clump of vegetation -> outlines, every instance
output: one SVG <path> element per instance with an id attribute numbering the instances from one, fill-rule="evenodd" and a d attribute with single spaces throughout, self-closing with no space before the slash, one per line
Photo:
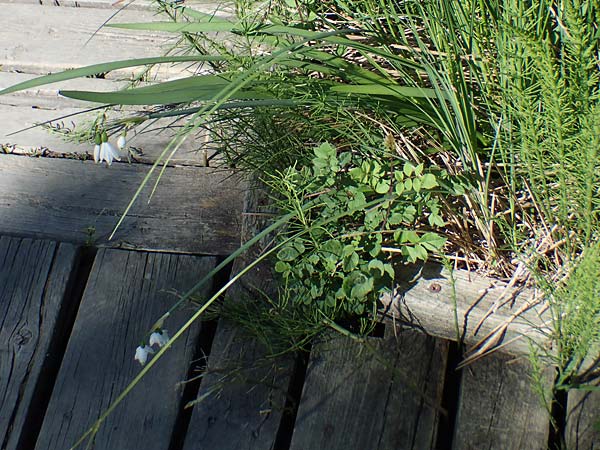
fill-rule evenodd
<path id="1" fill-rule="evenodd" d="M 427 259 L 429 252 L 438 252 L 443 246 L 446 239 L 429 229 L 445 224 L 440 215 L 440 203 L 432 191 L 438 184 L 435 174 L 424 172 L 424 165 L 415 166 L 399 159 L 396 155 L 371 153 L 367 159 L 344 151 L 338 155 L 336 149 L 327 143 L 316 148 L 311 167 L 289 167 L 281 176 L 270 180 L 273 190 L 284 195 L 277 201 L 282 210 L 296 211 L 283 236 L 292 236 L 278 253 L 275 271 L 281 274 L 285 286 L 301 307 L 316 308 L 328 317 L 359 316 L 376 309 L 378 300 L 384 292 L 393 290 L 395 275 L 393 263 L 397 260 L 413 262 Z M 328 226 L 319 225 L 320 220 L 340 217 Z M 314 205 L 307 209 L 303 204 L 315 197 Z M 428 224 L 417 229 L 420 221 Z"/>

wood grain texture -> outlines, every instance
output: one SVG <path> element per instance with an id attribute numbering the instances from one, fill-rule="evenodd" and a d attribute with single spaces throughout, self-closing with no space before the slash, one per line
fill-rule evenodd
<path id="1" fill-rule="evenodd" d="M 207 372 L 203 378 L 186 437 L 184 450 L 216 449 L 223 450 L 268 450 L 273 448 L 284 409 L 292 365 L 292 361 L 283 358 L 276 360 L 265 359 L 265 349 L 255 340 L 246 335 L 234 325 L 221 322 L 216 333 L 209 358 Z"/>
<path id="2" fill-rule="evenodd" d="M 506 283 L 462 270 L 456 270 L 451 274 L 439 265 L 427 264 L 420 272 L 412 273 L 406 271 L 401 275 L 410 280 L 413 274 L 419 276 L 418 280 L 401 282 L 397 295 L 393 297 L 385 296 L 383 300 L 390 318 L 409 323 L 431 335 L 451 340 L 459 340 L 468 346 L 473 346 L 494 330 L 499 330 L 493 341 L 494 346 L 502 346 L 502 352 L 518 355 L 529 354 L 530 339 L 542 344 L 548 340 L 546 332 L 550 329 L 551 317 L 544 305 L 533 301 L 533 292 L 527 289 L 523 290 L 508 288 Z M 455 322 L 455 311 L 459 322 Z"/>
<path id="3" fill-rule="evenodd" d="M 168 34 L 110 28 L 100 28 L 103 24 L 115 12 L 106 9 L 86 8 L 61 8 L 27 4 L 9 3 L 1 5 L 0 17 L 11 20 L 2 20 L 3 25 L 0 29 L 0 65 L 3 71 L 15 71 L 36 74 L 44 74 L 99 63 L 124 59 L 141 58 L 162 55 L 171 41 Z M 150 11 L 123 10 L 111 20 L 111 23 L 130 22 L 161 21 L 161 18 Z M 154 74 L 163 79 L 190 73 L 186 65 L 161 65 Z M 116 70 L 106 76 L 113 78 L 131 78 L 141 71 L 137 68 Z M 85 43 L 96 32 L 94 38 Z"/>
<path id="4" fill-rule="evenodd" d="M 258 340 L 249 336 L 233 324 L 220 320 L 209 357 L 207 370 L 203 377 L 198 395 L 198 402 L 194 408 L 185 443 L 184 450 L 216 449 L 223 450 L 270 450 L 274 447 L 284 408 L 293 365 L 291 358 L 266 358 L 268 353 Z M 232 287 L 226 297 L 226 302 L 247 301 L 260 295 L 256 289 L 272 294 L 275 290 L 272 274 L 267 266 L 263 265 L 250 272 Z M 267 198 L 261 190 L 249 190 L 245 198 L 242 241 L 248 240 L 265 226 L 264 216 L 252 214 L 264 211 Z M 233 273 L 237 272 L 262 251 L 269 240 L 268 236 L 247 253 L 234 262 Z"/>
<path id="5" fill-rule="evenodd" d="M 532 384 L 530 366 L 525 360 L 513 360 L 509 355 L 496 354 L 482 359 L 463 369 L 453 448 L 457 450 L 547 450 L 550 417 Z M 547 370 L 543 388 L 548 396 L 553 382 L 553 370 Z"/>
<path id="6" fill-rule="evenodd" d="M 329 341 L 313 346 L 291 445 L 292 450 L 316 449 L 341 450 L 434 449 L 436 439 L 447 354 L 447 344 L 414 331 L 405 331 L 395 335 L 388 331 L 384 339 L 368 338 L 370 349 L 351 339 L 339 336 Z"/>
<path id="7" fill-rule="evenodd" d="M 567 449 L 572 450 L 597 450 L 600 446 L 600 392 L 591 392 L 572 390 L 568 392 L 568 404 L 567 425 L 565 434 Z"/>
<path id="8" fill-rule="evenodd" d="M 93 143 L 85 143 L 69 142 L 57 134 L 40 127 L 25 129 L 54 119 L 53 126 L 71 130 L 77 125 L 83 128 L 97 117 L 97 111 L 83 114 L 90 107 L 89 103 L 62 97 L 58 93 L 59 89 L 78 89 L 100 91 L 114 91 L 126 87 L 129 82 L 100 79 L 83 78 L 40 87 L 7 95 L 0 96 L 0 146 L 8 153 L 37 155 L 46 152 L 54 154 L 92 159 Z M 182 121 L 174 123 L 172 119 L 159 119 L 140 127 L 138 135 L 134 129 L 128 133 L 128 145 L 132 148 L 131 156 L 137 161 L 147 163 L 154 162 L 177 133 L 172 129 L 164 129 L 168 125 L 182 125 Z M 170 161 L 170 165 L 206 165 L 206 159 L 211 158 L 214 153 L 206 144 L 206 132 L 200 130 L 196 136 L 191 136 L 184 142 Z M 0 72 L 0 90 L 35 77 L 36 75 Z M 123 114 L 133 114 L 134 108 L 123 108 Z M 123 151 L 122 156 L 127 158 L 127 152 Z M 116 141 L 116 136 L 111 141 Z"/>
<path id="9" fill-rule="evenodd" d="M 570 450 L 598 450 L 600 446 L 600 390 L 600 352 L 597 344 L 588 353 L 589 357 L 584 362 L 580 374 L 581 382 L 595 390 L 590 391 L 573 389 L 568 391 L 567 404 L 567 418 L 565 434 L 566 448 Z"/>
<path id="10" fill-rule="evenodd" d="M 140 370 L 138 362 L 134 361 L 135 350 L 149 328 L 178 298 L 168 290 L 184 292 L 192 286 L 214 266 L 215 258 L 100 249 L 97 255 L 84 294 L 36 447 L 37 450 L 68 449 L 84 433 Z M 96 436 L 95 450 L 143 448 L 161 450 L 167 449 L 181 400 L 182 387 L 176 384 L 185 380 L 188 368 L 196 346 L 200 325 L 196 323 L 173 347 L 109 417 Z M 165 324 L 165 328 L 176 331 L 193 312 L 185 308 L 174 313 Z M 206 286 L 199 295 L 207 295 L 211 286 Z"/>
<path id="11" fill-rule="evenodd" d="M 153 181 L 145 189 L 112 241 L 107 238 L 148 171 L 150 166 L 121 163 L 115 163 L 110 167 L 93 163 L 62 159 L 36 158 L 0 154 L 0 233 L 26 235 L 80 243 L 90 240 L 97 245 L 104 246 L 209 254 L 228 254 L 238 248 L 243 186 L 238 179 L 223 171 L 197 167 L 183 167 L 167 168 L 152 200 L 148 203 Z"/>
<path id="12" fill-rule="evenodd" d="M 568 449 L 577 450 L 594 450 L 600 447 L 600 392 L 590 392 L 571 390 L 568 395 L 568 405 L 567 426 L 565 435 Z"/>
<path id="13" fill-rule="evenodd" d="M 0 447 L 5 450 L 15 450 L 18 444 L 37 383 L 43 375 L 43 365 L 51 349 L 51 341 L 65 293 L 76 255 L 75 248 L 68 244 L 58 244 L 54 242 L 18 238 L 0 237 Z"/>
<path id="14" fill-rule="evenodd" d="M 67 8 L 80 7 L 85 8 L 108 9 L 116 10 L 123 6 L 124 1 L 114 0 L 0 0 L 0 4 L 27 4 Z M 210 13 L 217 11 L 217 14 L 231 14 L 233 10 L 233 5 L 229 2 L 216 2 L 213 0 L 185 0 L 185 6 L 200 11 Z M 137 0 L 128 4 L 127 9 L 131 11 L 139 10 L 146 11 L 155 11 L 155 3 L 151 0 Z"/>

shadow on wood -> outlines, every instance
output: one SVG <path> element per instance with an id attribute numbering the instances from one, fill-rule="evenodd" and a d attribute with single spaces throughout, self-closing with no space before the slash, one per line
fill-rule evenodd
<path id="1" fill-rule="evenodd" d="M 16 450 L 25 433 L 31 433 L 27 419 L 31 406 L 39 400 L 34 398 L 38 384 L 48 375 L 46 368 L 47 360 L 55 357 L 52 342 L 56 327 L 60 325 L 60 312 L 66 297 L 68 281 L 76 259 L 76 250 L 72 245 L 53 242 L 16 238 L 0 237 L 0 399 L 0 447 L 5 450 Z"/>
<path id="2" fill-rule="evenodd" d="M 62 241 L 112 247 L 200 254 L 226 255 L 237 249 L 239 244 L 243 186 L 237 178 L 224 171 L 197 167 L 167 168 L 152 199 L 149 199 L 158 170 L 143 191 L 112 240 L 107 239 L 150 168 L 150 166 L 116 163 L 109 167 L 88 162 L 7 155 L 0 155 L 0 233 L 55 239 Z"/>
<path id="3" fill-rule="evenodd" d="M 144 338 L 151 325 L 178 299 L 166 289 L 184 292 L 192 286 L 214 266 L 214 258 L 101 249 L 97 255 L 81 304 L 35 449 L 41 450 L 70 448 L 120 393 L 140 370 L 139 362 L 134 361 L 135 350 Z M 141 443 L 147 449 L 163 450 L 168 448 L 180 405 L 183 388 L 177 388 L 177 383 L 184 381 L 197 344 L 200 326 L 197 322 L 162 358 L 158 364 L 114 411 L 100 428 L 95 440 L 97 449 L 136 449 Z M 187 319 L 191 313 L 184 308 L 171 315 L 164 326 L 176 331 Z M 199 295 L 207 295 L 211 286 L 206 286 Z"/>

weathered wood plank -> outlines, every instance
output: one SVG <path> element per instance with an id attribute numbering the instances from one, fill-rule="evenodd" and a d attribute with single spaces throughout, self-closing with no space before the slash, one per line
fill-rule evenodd
<path id="1" fill-rule="evenodd" d="M 76 259 L 76 252 L 74 247 L 68 244 L 58 244 L 54 242 L 18 238 L 0 237 L 0 441 L 0 448 L 7 450 L 16 449 L 22 437 L 23 429 L 36 386 L 42 377 L 47 376 L 44 372 L 44 364 L 51 351 L 51 341 L 67 287 L 67 283 Z"/>
<path id="2" fill-rule="evenodd" d="M 108 9 L 117 9 L 123 5 L 123 1 L 119 2 L 119 0 L 0 0 L 0 4 L 26 4 L 59 7 L 82 7 Z M 154 9 L 152 0 L 135 0 L 128 8 L 132 10 L 144 10 L 148 11 Z"/>
<path id="3" fill-rule="evenodd" d="M 71 154 L 91 158 L 91 144 L 82 144 L 67 141 L 57 134 L 40 127 L 29 129 L 16 134 L 10 134 L 38 124 L 69 115 L 83 112 L 90 108 L 89 103 L 63 97 L 58 94 L 59 89 L 77 89 L 101 91 L 113 91 L 126 87 L 129 82 L 109 80 L 84 78 L 36 88 L 8 95 L 0 96 L 0 144 L 6 152 L 21 154 L 38 154 L 45 151 L 61 154 Z M 132 130 L 128 135 L 129 144 L 134 150 L 133 155 L 136 161 L 147 163 L 154 162 L 176 134 L 173 129 L 163 129 L 173 123 L 173 119 L 161 119 L 152 123 L 143 133 L 137 134 Z M 169 163 L 175 165 L 206 165 L 206 160 L 215 153 L 207 147 L 205 133 L 201 130 L 198 137 L 186 139 Z M 54 126 L 71 129 L 77 124 L 81 125 L 96 118 L 97 111 L 66 118 L 53 122 Z M 0 72 L 0 89 L 34 78 L 36 75 Z"/>
<path id="4" fill-rule="evenodd" d="M 58 7 L 76 7 L 106 9 L 120 9 L 125 3 L 129 3 L 127 10 L 135 10 L 154 11 L 156 7 L 155 3 L 151 0 L 120 1 L 118 0 L 0 0 L 0 4 L 12 3 L 15 4 L 31 4 Z M 185 0 L 185 6 L 193 9 L 211 14 L 215 12 L 219 15 L 224 14 L 232 14 L 234 6 L 231 2 L 216 2 L 213 0 Z"/>
<path id="5" fill-rule="evenodd" d="M 203 377 L 198 395 L 199 402 L 195 405 L 185 442 L 184 450 L 216 449 L 223 450 L 271 450 L 274 446 L 285 405 L 293 364 L 290 358 L 266 359 L 267 351 L 256 339 L 250 338 L 241 330 L 233 324 L 221 321 L 218 326 L 209 358 L 207 370 Z M 244 301 L 259 295 L 256 289 L 273 294 L 275 290 L 271 271 L 264 265 L 250 272 L 232 287 L 224 301 Z M 246 195 L 244 210 L 251 215 L 244 215 L 243 223 L 242 240 L 246 241 L 265 226 L 264 219 L 251 213 L 264 211 L 266 197 L 261 192 L 252 190 Z M 255 248 L 234 262 L 233 273 L 237 272 L 262 251 L 262 246 L 270 239 L 266 238 Z"/>
<path id="6" fill-rule="evenodd" d="M 596 450 L 600 445 L 600 392 L 595 392 L 571 390 L 568 394 L 567 417 L 567 426 L 565 435 L 566 441 L 566 448 L 570 450 Z"/>
<path id="7" fill-rule="evenodd" d="M 518 355 L 529 354 L 530 339 L 542 345 L 547 341 L 549 328 L 551 323 L 551 315 L 543 303 L 536 303 L 533 299 L 534 292 L 529 289 L 520 290 L 508 287 L 506 283 L 462 270 L 456 270 L 451 274 L 440 266 L 432 264 L 424 266 L 416 281 L 402 282 L 395 297 L 385 296 L 382 301 L 388 306 L 387 314 L 394 319 L 407 322 L 431 335 L 451 340 L 459 340 L 469 346 L 479 343 L 481 339 L 495 331 L 492 347 L 501 345 L 503 352 Z M 458 323 L 454 320 L 456 311 Z"/>
<path id="8" fill-rule="evenodd" d="M 250 338 L 233 325 L 221 322 L 218 327 L 209 358 L 207 372 L 203 377 L 186 438 L 184 450 L 216 449 L 223 450 L 269 450 L 273 448 L 286 402 L 286 396 L 293 362 L 282 358 L 278 361 L 265 360 L 265 349 L 255 340 Z"/>
<path id="9" fill-rule="evenodd" d="M 447 344 L 414 331 L 403 331 L 396 336 L 388 330 L 384 339 L 368 338 L 370 349 L 349 338 L 339 337 L 313 347 L 291 445 L 291 450 L 315 449 L 344 450 L 381 449 L 431 449 L 435 448 L 447 353 Z"/>
<path id="10" fill-rule="evenodd" d="M 80 159 L 92 160 L 93 144 L 68 142 L 59 135 L 40 127 L 33 128 L 16 134 L 9 135 L 10 133 L 69 114 L 80 112 L 82 108 L 69 107 L 63 108 L 34 108 L 30 106 L 11 106 L 5 109 L 0 102 L 0 153 L 10 153 L 37 156 L 41 155 L 58 156 Z M 173 121 L 162 119 L 152 124 L 150 128 L 139 134 L 132 132 L 128 134 L 128 145 L 131 149 L 129 157 L 133 161 L 145 163 L 154 163 L 176 134 L 175 130 L 161 128 Z M 189 165 L 198 166 L 215 165 L 215 152 L 207 142 L 206 133 L 201 130 L 196 137 L 189 137 L 170 160 L 168 165 Z M 83 116 L 79 116 L 52 122 L 56 126 L 73 129 L 72 120 L 80 124 Z M 128 150 L 120 152 L 124 160 L 128 158 Z M 116 138 L 111 142 L 115 144 Z"/>
<path id="11" fill-rule="evenodd" d="M 183 293 L 215 266 L 215 258 L 100 249 L 97 255 L 84 294 L 36 447 L 39 450 L 70 448 L 140 370 L 140 366 L 134 359 L 135 349 L 150 327 L 178 298 L 167 290 L 175 289 Z M 96 437 L 96 449 L 131 449 L 143 445 L 145 449 L 167 450 L 181 399 L 182 389 L 176 389 L 176 383 L 184 380 L 197 343 L 200 324 L 196 324 L 174 346 L 110 416 Z M 173 332 L 186 321 L 192 311 L 186 308 L 176 311 L 164 325 Z M 208 295 L 209 285 L 199 295 Z"/>
<path id="12" fill-rule="evenodd" d="M 530 366 L 525 360 L 513 360 L 507 355 L 495 354 L 482 359 L 463 369 L 453 448 L 457 450 L 477 450 L 481 449 L 500 450 L 547 450 L 550 416 L 532 385 Z M 544 382 L 547 395 L 552 387 L 552 370 L 548 370 Z"/>
<path id="13" fill-rule="evenodd" d="M 154 196 L 148 204 L 153 182 L 146 187 L 138 201 L 111 241 L 108 237 L 149 169 L 147 165 L 115 163 L 110 167 L 93 163 L 62 159 L 34 158 L 11 155 L 0 155 L 0 234 L 22 234 L 80 243 L 91 242 L 100 246 L 160 250 L 189 253 L 214 254 L 228 254 L 238 248 L 243 184 L 235 177 L 224 171 L 198 167 L 181 167 L 167 168 Z"/>
<path id="14" fill-rule="evenodd" d="M 107 10 L 91 8 L 60 8 L 26 4 L 9 3 L 2 5 L 2 17 L 11 18 L 3 21 L 3 25 L 0 29 L 0 65 L 3 71 L 16 71 L 35 74 L 44 74 L 92 64 L 124 59 L 149 57 L 163 55 L 165 47 L 174 43 L 168 34 L 110 28 L 98 28 L 115 12 Z M 129 22 L 161 21 L 161 17 L 150 11 L 123 10 L 112 19 L 110 23 Z M 186 65 L 161 65 L 156 74 L 161 78 L 184 75 L 189 72 Z M 131 78 L 135 74 L 140 73 L 139 68 L 116 70 L 106 76 L 116 78 Z M 97 29 L 97 34 L 86 45 L 86 42 Z"/>
<path id="15" fill-rule="evenodd" d="M 570 450 L 597 450 L 600 446 L 600 390 L 599 368 L 600 360 L 600 353 L 597 346 L 590 350 L 588 359 L 584 361 L 583 369 L 580 374 L 585 374 L 586 379 L 591 380 L 587 384 L 597 389 L 589 391 L 572 389 L 568 391 L 567 404 L 566 428 L 565 433 L 566 448 Z"/>

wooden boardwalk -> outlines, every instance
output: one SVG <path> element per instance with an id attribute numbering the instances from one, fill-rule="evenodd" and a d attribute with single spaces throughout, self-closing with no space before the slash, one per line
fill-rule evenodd
<path id="1" fill-rule="evenodd" d="M 135 190 L 169 137 L 158 133 L 135 137 L 142 156 L 136 162 L 99 166 L 89 160 L 90 148 L 61 141 L 37 129 L 15 135 L 8 134 L 25 126 L 83 109 L 84 104 L 59 98 L 53 86 L 0 98 L 0 144 L 7 154 L 0 154 L 0 450 L 68 450 L 140 371 L 133 352 L 150 326 L 188 289 L 238 247 L 242 236 L 252 231 L 252 214 L 259 206 L 243 202 L 244 182 L 205 165 L 206 157 L 190 142 L 174 161 L 149 204 L 149 187 L 111 241 L 107 238 Z M 456 371 L 460 356 L 451 322 L 456 300 L 463 340 L 468 344 L 497 327 L 519 307 L 507 304 L 477 332 L 476 323 L 500 295 L 489 281 L 457 273 L 457 297 L 452 297 L 447 274 L 436 272 L 404 287 L 403 295 L 389 301 L 395 320 L 384 322 L 366 346 L 346 337 L 331 335 L 314 344 L 309 354 L 298 354 L 276 360 L 265 360 L 266 349 L 227 322 L 203 322 L 191 327 L 99 429 L 93 449 L 107 450 L 291 449 L 295 450 L 480 449 L 545 449 L 563 439 L 567 449 L 590 450 L 600 448 L 600 432 L 594 427 L 600 414 L 598 393 L 571 393 L 562 400 L 568 411 L 554 415 L 562 420 L 560 434 L 551 433 L 550 416 L 531 384 L 524 340 L 514 341 L 501 352 Z M 104 31 L 84 49 L 81 44 L 111 13 L 110 0 L 86 0 L 65 2 L 0 0 L 0 88 L 42 73 L 105 60 L 156 55 L 164 36 Z M 232 289 L 225 301 L 239 301 L 256 291 L 254 286 L 272 286 L 263 269 Z M 529 332 L 540 316 L 535 310 L 500 333 L 500 343 Z M 157 20 L 146 3 L 140 1 L 118 20 Z M 185 306 L 170 317 L 166 328 L 174 332 L 194 311 Z M 110 90 L 121 84 L 118 79 L 85 79 L 81 85 Z M 222 276 L 203 288 L 201 295 L 213 294 L 226 281 Z M 175 77 L 180 69 L 171 67 L 156 76 Z M 550 389 L 553 372 L 546 373 L 545 390 Z M 209 10 L 215 6 L 199 1 L 195 6 Z M 233 272 L 243 266 L 244 260 L 235 262 Z"/>
<path id="2" fill-rule="evenodd" d="M 349 338 L 333 337 L 314 346 L 306 362 L 301 356 L 268 364 L 260 363 L 265 350 L 226 323 L 219 323 L 215 332 L 211 324 L 196 325 L 167 354 L 100 429 L 96 439 L 96 449 L 133 449 L 140 443 L 151 449 L 170 449 L 175 441 L 184 449 L 288 448 L 293 449 L 416 449 L 453 448 L 544 449 L 548 441 L 549 418 L 527 380 L 525 363 L 496 357 L 485 359 L 459 374 L 453 373 L 448 343 L 402 327 L 386 326 L 381 336 L 369 338 L 376 355 Z M 53 241 L 3 236 L 0 240 L 0 309 L 2 341 L 0 435 L 5 449 L 68 449 L 141 369 L 133 359 L 134 350 L 147 328 L 176 300 L 170 290 L 185 291 L 216 264 L 215 256 L 196 256 L 102 248 L 96 250 Z M 201 371 L 208 354 L 208 375 L 190 389 L 178 384 Z M 184 308 L 169 319 L 169 328 L 176 329 L 191 313 Z M 197 397 L 204 399 L 188 411 L 183 406 Z M 239 372 L 223 381 L 228 369 L 239 368 Z M 456 427 L 452 446 L 452 423 Z M 204 295 L 216 288 L 207 286 Z"/>

